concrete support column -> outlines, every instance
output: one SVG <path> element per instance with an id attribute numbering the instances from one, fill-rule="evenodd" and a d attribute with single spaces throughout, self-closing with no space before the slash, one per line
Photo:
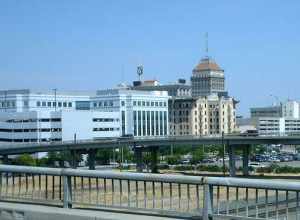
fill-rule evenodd
<path id="1" fill-rule="evenodd" d="M 243 174 L 244 176 L 248 176 L 249 174 L 249 165 L 250 149 L 251 145 L 245 145 L 243 148 Z"/>
<path id="2" fill-rule="evenodd" d="M 97 151 L 96 149 L 89 149 L 88 152 L 88 162 L 89 170 L 95 170 L 95 158 Z"/>
<path id="3" fill-rule="evenodd" d="M 158 161 L 158 147 L 152 147 L 150 148 L 151 152 L 151 172 L 154 173 L 158 173 L 158 169 L 157 165 Z"/>
<path id="4" fill-rule="evenodd" d="M 3 164 L 8 165 L 10 164 L 8 157 L 8 155 L 3 155 L 2 158 L 3 158 L 2 161 Z"/>
<path id="5" fill-rule="evenodd" d="M 236 169 L 235 165 L 236 165 L 235 161 L 236 157 L 235 156 L 234 147 L 233 145 L 229 145 L 228 147 L 229 161 L 229 172 L 231 177 L 234 177 L 236 174 Z"/>
<path id="6" fill-rule="evenodd" d="M 136 171 L 139 172 L 143 172 L 143 168 L 142 153 L 142 148 L 140 147 L 135 147 L 134 149 L 136 164 Z"/>
<path id="7" fill-rule="evenodd" d="M 71 155 L 71 167 L 74 169 L 76 169 L 78 164 L 77 158 L 77 154 L 76 150 L 72 150 L 70 151 Z"/>

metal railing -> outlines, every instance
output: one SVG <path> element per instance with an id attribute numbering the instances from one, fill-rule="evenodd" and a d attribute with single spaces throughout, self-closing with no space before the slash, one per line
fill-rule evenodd
<path id="1" fill-rule="evenodd" d="M 67 208 L 98 208 L 119 211 L 128 211 L 159 215 L 189 217 L 197 217 L 204 219 L 218 218 L 241 219 L 299 219 L 299 202 L 300 182 L 245 179 L 238 178 L 204 177 L 161 174 L 126 173 L 121 172 L 47 168 L 0 165 L 0 201 L 10 201 L 28 203 L 41 203 L 47 205 L 58 205 Z"/>

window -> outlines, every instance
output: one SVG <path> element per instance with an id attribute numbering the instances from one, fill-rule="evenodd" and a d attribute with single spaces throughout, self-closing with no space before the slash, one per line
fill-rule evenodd
<path id="1" fill-rule="evenodd" d="M 52 103 L 53 107 L 56 107 L 58 105 L 56 104 L 58 103 L 54 102 Z"/>
<path id="2" fill-rule="evenodd" d="M 67 107 L 67 102 L 63 102 L 63 107 Z"/>
<path id="3" fill-rule="evenodd" d="M 105 108 L 108 104 L 107 101 L 105 101 L 104 104 Z"/>
<path id="4" fill-rule="evenodd" d="M 28 101 L 24 101 L 24 106 L 27 107 L 28 107 L 29 103 L 28 105 Z"/>
<path id="5" fill-rule="evenodd" d="M 45 107 L 46 106 L 46 102 L 42 102 L 42 106 Z"/>
<path id="6" fill-rule="evenodd" d="M 121 106 L 125 106 L 125 101 L 121 101 Z"/>
<path id="7" fill-rule="evenodd" d="M 60 102 L 58 102 L 58 107 L 62 107 L 62 103 Z"/>
<path id="8" fill-rule="evenodd" d="M 150 106 L 150 102 L 146 102 L 146 106 Z"/>
<path id="9" fill-rule="evenodd" d="M 98 105 L 98 107 L 102 107 L 102 102 L 99 102 Z"/>
<path id="10" fill-rule="evenodd" d="M 141 102 L 139 100 L 138 102 L 138 106 L 141 106 Z"/>
<path id="11" fill-rule="evenodd" d="M 68 107 L 72 107 L 72 102 L 69 102 L 68 105 Z"/>
<path id="12" fill-rule="evenodd" d="M 51 102 L 47 102 L 47 106 L 50 107 L 51 107 Z"/>
<path id="13" fill-rule="evenodd" d="M 151 106 L 154 106 L 154 102 L 151 102 Z"/>
<path id="14" fill-rule="evenodd" d="M 133 106 L 136 106 L 136 101 L 133 101 Z"/>
<path id="15" fill-rule="evenodd" d="M 110 101 L 109 104 L 109 106 L 113 106 L 113 101 Z"/>
<path id="16" fill-rule="evenodd" d="M 97 103 L 95 101 L 93 104 L 94 107 L 97 107 Z"/>

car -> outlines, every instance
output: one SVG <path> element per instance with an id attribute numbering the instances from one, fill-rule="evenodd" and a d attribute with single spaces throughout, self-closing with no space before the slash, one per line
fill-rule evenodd
<path id="1" fill-rule="evenodd" d="M 201 161 L 204 163 L 212 163 L 216 162 L 212 159 L 208 158 L 204 159 Z"/>
<path id="2" fill-rule="evenodd" d="M 185 160 L 181 160 L 181 164 L 190 164 L 190 160 L 188 159 L 183 159 Z"/>
<path id="3" fill-rule="evenodd" d="M 272 156 L 274 157 L 270 157 L 269 161 L 275 163 L 280 162 L 280 161 L 279 157 L 278 157 Z"/>
<path id="4" fill-rule="evenodd" d="M 250 167 L 254 168 L 254 169 L 258 168 L 262 168 L 266 167 L 266 166 L 260 163 L 256 162 L 251 162 L 247 165 Z"/>

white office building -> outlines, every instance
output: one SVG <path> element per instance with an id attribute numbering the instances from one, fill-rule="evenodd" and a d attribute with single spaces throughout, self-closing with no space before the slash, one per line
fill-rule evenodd
<path id="1" fill-rule="evenodd" d="M 97 91 L 96 97 L 91 97 L 91 109 L 98 111 L 106 111 L 119 112 L 121 116 L 121 135 L 131 134 L 136 137 L 155 136 L 163 136 L 168 135 L 168 101 L 169 97 L 167 91 L 139 91 L 126 88 L 121 88 L 115 89 Z"/>
<path id="2" fill-rule="evenodd" d="M 96 93 L 80 93 L 74 92 L 70 93 L 52 92 L 35 92 L 28 90 L 11 90 L 7 91 L 0 91 L 0 142 L 36 142 L 61 141 L 79 139 L 95 139 L 109 137 L 120 137 L 120 112 L 90 110 L 90 97 Z"/>
<path id="3" fill-rule="evenodd" d="M 299 106 L 300 106 L 298 102 L 294 101 L 288 101 L 286 102 L 281 105 L 282 109 L 282 117 L 297 118 L 299 118 Z"/>
<path id="4" fill-rule="evenodd" d="M 264 136 L 275 135 L 288 135 L 299 134 L 300 132 L 300 119 L 298 118 L 284 117 L 260 117 L 262 118 L 258 118 L 257 125 L 258 123 L 257 129 L 260 135 Z"/>

